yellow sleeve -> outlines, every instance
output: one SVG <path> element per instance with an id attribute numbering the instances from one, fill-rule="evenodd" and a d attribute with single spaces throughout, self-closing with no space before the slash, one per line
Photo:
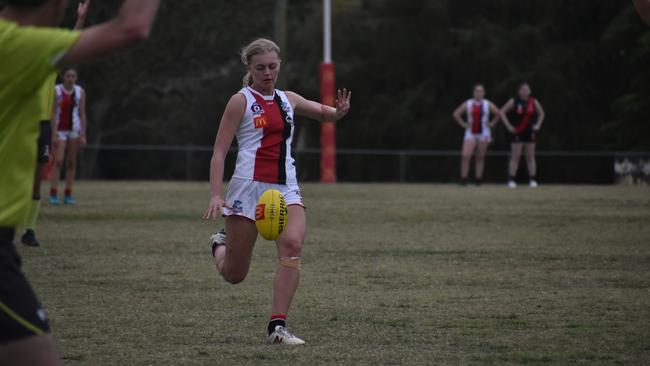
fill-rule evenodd
<path id="1" fill-rule="evenodd" d="M 41 88 L 40 92 L 43 105 L 42 118 L 41 116 L 40 121 L 49 121 L 52 117 L 53 106 L 54 102 L 55 88 L 57 74 L 53 72 L 47 79 Z"/>
<path id="2" fill-rule="evenodd" d="M 56 72 L 55 65 L 65 54 L 78 38 L 81 33 L 64 29 L 31 27 L 20 27 L 13 23 L 2 21 L 0 25 L 0 58 L 6 61 L 0 61 L 0 80 L 13 95 L 23 95 L 34 92 L 37 88 L 41 88 L 47 77 Z"/>

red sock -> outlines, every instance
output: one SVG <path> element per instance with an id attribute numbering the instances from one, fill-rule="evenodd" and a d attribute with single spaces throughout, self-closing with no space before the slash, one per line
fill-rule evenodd
<path id="1" fill-rule="evenodd" d="M 277 326 L 281 326 L 285 327 L 286 325 L 286 315 L 282 314 L 275 314 L 277 315 L 272 315 L 268 327 L 268 333 L 269 335 L 275 331 L 275 327 Z"/>
<path id="2" fill-rule="evenodd" d="M 66 197 L 71 197 L 72 195 L 72 190 L 70 188 L 66 188 L 65 191 L 65 193 L 64 193 Z"/>
<path id="3" fill-rule="evenodd" d="M 51 188 L 50 191 L 50 195 L 52 196 L 56 196 L 58 195 L 58 191 L 57 188 Z"/>

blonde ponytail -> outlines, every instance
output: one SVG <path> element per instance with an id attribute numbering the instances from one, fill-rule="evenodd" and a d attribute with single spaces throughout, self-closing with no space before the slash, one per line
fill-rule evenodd
<path id="1" fill-rule="evenodd" d="M 243 78 L 243 87 L 251 86 L 253 81 L 250 72 L 246 72 L 246 73 Z"/>
<path id="2" fill-rule="evenodd" d="M 280 49 L 277 44 L 270 40 L 261 38 L 255 40 L 246 46 L 241 50 L 241 60 L 244 65 L 248 66 L 253 56 L 260 54 L 271 52 L 275 52 L 279 58 L 280 54 Z M 243 78 L 243 87 L 251 86 L 253 82 L 250 72 L 247 72 Z"/>

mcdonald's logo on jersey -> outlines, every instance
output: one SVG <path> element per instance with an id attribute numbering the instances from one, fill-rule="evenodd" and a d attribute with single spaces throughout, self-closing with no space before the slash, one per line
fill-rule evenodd
<path id="1" fill-rule="evenodd" d="M 263 220 L 265 219 L 265 204 L 259 204 L 256 206 L 256 210 L 255 217 L 256 221 Z"/>
<path id="2" fill-rule="evenodd" d="M 254 121 L 254 126 L 256 129 L 263 128 L 267 127 L 268 123 L 267 119 L 265 116 L 262 116 L 254 118 L 253 123 Z"/>

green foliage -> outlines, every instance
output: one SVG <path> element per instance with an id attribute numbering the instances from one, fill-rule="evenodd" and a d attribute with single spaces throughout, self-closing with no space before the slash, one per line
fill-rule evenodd
<path id="1" fill-rule="evenodd" d="M 642 24 L 631 3 L 614 0 L 528 0 L 431 0 L 348 0 L 334 1 L 333 38 L 338 86 L 354 90 L 352 113 L 337 129 L 340 147 L 360 148 L 457 149 L 462 133 L 449 117 L 453 109 L 469 96 L 474 83 L 485 83 L 489 99 L 502 105 L 513 95 L 517 84 L 526 79 L 547 111 L 548 118 L 541 135 L 540 148 L 567 150 L 594 149 L 650 149 L 650 68 L 646 67 L 650 54 L 650 30 Z M 212 144 L 222 109 L 230 96 L 239 89 L 243 70 L 237 54 L 241 45 L 258 36 L 273 37 L 274 2 L 261 0 L 242 2 L 204 2 L 189 0 L 164 3 L 150 43 L 82 68 L 81 81 L 88 91 L 91 143 Z M 287 46 L 283 51 L 283 86 L 313 99 L 320 100 L 318 66 L 322 57 L 322 2 L 318 0 L 288 0 Z M 319 143 L 319 124 L 299 120 L 300 146 L 317 147 Z M 93 2 L 90 23 L 101 22 L 113 15 L 119 1 Z M 503 127 L 495 130 L 496 149 L 507 149 Z M 72 9 L 67 23 L 75 22 Z"/>

